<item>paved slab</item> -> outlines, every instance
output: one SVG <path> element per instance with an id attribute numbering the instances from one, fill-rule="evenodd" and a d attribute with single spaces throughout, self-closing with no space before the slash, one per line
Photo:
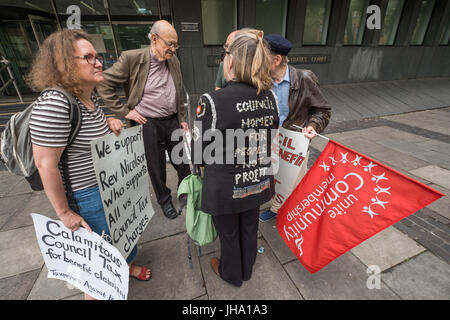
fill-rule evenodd
<path id="1" fill-rule="evenodd" d="M 379 140 L 377 143 L 388 148 L 398 151 L 411 156 L 416 157 L 419 155 L 424 154 L 429 152 L 430 150 L 427 149 L 419 146 L 417 143 L 409 142 L 402 140 L 401 140 L 394 138 L 387 137 L 386 139 Z"/>
<path id="2" fill-rule="evenodd" d="M 17 195 L 22 194 L 29 193 L 33 192 L 28 182 L 22 177 L 18 182 L 11 187 L 8 193 L 8 195 Z M 37 191 L 42 193 L 44 192 L 42 191 Z"/>
<path id="3" fill-rule="evenodd" d="M 425 248 L 421 246 L 404 234 L 393 227 L 389 227 L 375 235 L 351 250 L 352 253 L 357 257 L 368 267 L 372 265 L 376 265 L 383 271 L 388 269 L 400 263 L 425 251 Z"/>
<path id="4" fill-rule="evenodd" d="M 349 140 L 359 138 L 373 142 L 377 143 L 388 138 L 394 138 L 401 141 L 412 142 L 420 142 L 428 140 L 428 138 L 408 132 L 400 130 L 395 128 L 389 127 L 383 125 L 364 129 L 351 130 L 347 130 L 343 132 L 335 133 L 328 136 L 339 141 Z"/>
<path id="5" fill-rule="evenodd" d="M 385 148 L 385 150 L 380 152 L 373 153 L 372 155 L 375 159 L 380 161 L 380 162 L 392 167 L 392 168 L 404 171 L 408 171 L 425 166 L 430 163 L 425 161 L 398 151 L 389 148 Z"/>
<path id="6" fill-rule="evenodd" d="M 33 222 L 30 213 L 38 213 L 46 216 L 52 219 L 59 219 L 44 192 L 37 192 L 37 193 L 27 194 L 26 197 L 27 200 L 23 202 L 20 206 L 21 210 L 17 211 L 10 215 L 8 220 L 1 228 L 2 231 L 10 230 L 27 226 L 32 226 Z"/>
<path id="7" fill-rule="evenodd" d="M 425 141 L 417 143 L 417 145 L 430 151 L 440 152 L 447 155 L 449 158 L 450 156 L 450 144 L 439 141 L 439 140 L 430 139 Z"/>
<path id="8" fill-rule="evenodd" d="M 0 181 L 3 183 L 0 183 L 0 196 L 4 196 L 4 195 L 8 194 L 12 187 L 14 187 L 21 179 L 20 177 L 13 175 L 6 171 L 0 171 Z"/>
<path id="9" fill-rule="evenodd" d="M 409 112 L 413 109 L 405 103 L 400 100 L 395 96 L 390 95 L 385 88 L 381 88 L 379 84 L 375 83 L 367 83 L 363 88 L 367 91 L 371 93 L 371 98 L 379 100 L 382 102 L 384 101 L 388 107 L 393 109 L 391 113 L 405 112 Z"/>
<path id="10" fill-rule="evenodd" d="M 445 196 L 434 202 L 429 205 L 428 204 L 428 208 L 445 217 L 450 220 L 450 190 L 449 190 L 438 185 L 432 184 L 429 186 L 445 194 Z"/>
<path id="11" fill-rule="evenodd" d="M 15 229 L 10 231 L 0 232 L 0 279 L 41 268 L 44 263 L 42 256 L 36 237 L 35 232 L 33 227 L 25 227 L 23 228 Z"/>
<path id="12" fill-rule="evenodd" d="M 426 179 L 447 189 L 450 189 L 450 170 L 443 169 L 435 165 L 430 165 L 428 166 L 417 168 L 414 170 L 410 170 L 410 172 L 420 177 L 426 178 Z"/>
<path id="13" fill-rule="evenodd" d="M 269 299 L 278 300 L 301 300 L 301 296 L 276 258 L 265 240 L 260 238 L 257 245 L 265 248 L 264 253 L 257 255 L 251 279 L 247 281 L 239 288 L 231 285 L 221 279 L 215 274 L 210 265 L 211 258 L 215 256 L 219 256 L 219 252 L 202 256 L 200 260 L 209 298 L 213 300 L 219 299 L 234 300 L 265 300 Z"/>
<path id="14" fill-rule="evenodd" d="M 450 129 L 448 126 L 448 121 L 445 120 L 439 121 L 435 119 L 431 119 L 423 118 L 414 119 L 402 117 L 396 117 L 389 120 L 393 121 L 406 124 L 408 125 L 420 127 L 426 127 L 428 130 L 436 132 L 443 134 L 448 135 L 450 134 Z"/>
<path id="15" fill-rule="evenodd" d="M 332 90 L 323 90 L 324 95 L 327 100 L 333 107 L 334 112 L 333 112 L 331 117 L 332 121 L 339 121 L 337 122 L 348 120 L 359 119 L 361 116 L 361 114 L 357 112 L 345 105 L 345 103 L 337 97 L 330 91 Z"/>
<path id="16" fill-rule="evenodd" d="M 32 289 L 27 298 L 29 300 L 58 300 L 77 295 L 81 294 L 82 292 L 70 284 L 65 281 L 57 279 L 48 278 L 48 268 L 44 265 L 40 272 L 38 277 Z"/>
<path id="17" fill-rule="evenodd" d="M 399 265 L 385 273 L 381 275 L 384 282 L 404 299 L 415 299 L 419 300 L 426 299 L 434 300 L 439 299 L 448 300 L 450 296 L 450 270 L 449 265 L 433 255 L 433 254 L 426 252 L 404 263 Z"/>
<path id="18" fill-rule="evenodd" d="M 386 147 L 376 142 L 361 138 L 357 135 L 356 134 L 352 137 L 345 137 L 347 138 L 342 137 L 340 142 L 345 145 L 366 155 L 369 155 L 386 150 Z"/>
<path id="19" fill-rule="evenodd" d="M 13 215 L 17 212 L 22 212 L 28 201 L 31 196 L 29 193 L 28 195 L 8 196 L 0 197 L 0 231 L 7 222 L 11 217 Z"/>
<path id="20" fill-rule="evenodd" d="M 144 265 L 150 268 L 152 272 L 152 279 L 149 281 L 139 281 L 130 277 L 130 286 L 128 299 L 135 300 L 186 299 L 190 300 L 206 294 L 204 282 L 197 255 L 193 255 L 193 268 L 191 269 L 187 258 L 188 253 L 185 234 L 181 234 L 150 242 L 138 246 L 138 253 L 136 260 L 136 265 Z"/>
<path id="21" fill-rule="evenodd" d="M 186 230 L 185 221 L 185 216 L 180 216 L 175 219 L 171 220 L 164 216 L 161 208 L 154 199 L 151 199 L 152 205 L 155 211 L 154 215 L 150 221 L 149 225 L 141 236 L 138 243 L 140 244 L 148 242 L 157 239 L 173 235 L 178 234 Z M 177 210 L 179 205 L 177 200 L 172 201 Z M 177 194 L 172 194 L 174 198 Z"/>
<path id="22" fill-rule="evenodd" d="M 0 279 L 0 300 L 26 300 L 33 285 L 40 272 L 40 268 L 32 271 L 9 277 L 8 278 Z"/>
<path id="23" fill-rule="evenodd" d="M 322 299 L 326 300 L 337 299 L 342 300 L 353 299 L 357 300 L 368 299 L 399 299 L 387 286 L 382 284 L 380 289 L 368 289 L 366 284 L 369 276 L 367 272 L 367 267 L 360 262 L 352 253 L 348 252 L 332 262 L 324 268 L 314 274 L 310 274 L 301 264 L 299 261 L 294 261 L 285 265 L 286 270 L 304 298 L 307 300 L 313 300 Z"/>
<path id="24" fill-rule="evenodd" d="M 279 234 L 276 225 L 276 219 L 265 222 L 259 222 L 259 229 L 266 240 L 271 249 L 274 253 L 279 261 L 284 264 L 293 260 L 296 260 L 296 257 L 283 240 Z"/>

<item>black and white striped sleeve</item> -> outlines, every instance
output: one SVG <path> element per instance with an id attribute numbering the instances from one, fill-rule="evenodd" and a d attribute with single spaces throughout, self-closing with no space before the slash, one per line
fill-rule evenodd
<path id="1" fill-rule="evenodd" d="M 67 141 L 70 133 L 71 125 L 69 116 L 70 108 L 68 101 L 62 94 L 54 91 L 49 91 L 40 96 L 38 102 L 34 105 L 29 124 L 31 139 L 32 143 L 40 146 L 49 147 L 63 147 L 67 146 Z"/>

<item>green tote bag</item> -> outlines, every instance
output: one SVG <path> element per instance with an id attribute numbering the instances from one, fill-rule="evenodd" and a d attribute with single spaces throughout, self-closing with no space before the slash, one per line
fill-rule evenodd
<path id="1" fill-rule="evenodd" d="M 186 219 L 186 228 L 187 232 L 193 241 L 198 245 L 202 246 L 214 242 L 217 237 L 217 232 L 213 223 L 212 216 L 202 211 L 201 210 L 202 178 L 198 175 L 191 174 L 183 179 L 178 189 L 178 197 L 183 194 L 187 194 Z"/>

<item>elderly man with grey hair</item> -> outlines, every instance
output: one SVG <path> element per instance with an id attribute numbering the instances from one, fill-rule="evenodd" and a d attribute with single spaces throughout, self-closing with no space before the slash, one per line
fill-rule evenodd
<path id="1" fill-rule="evenodd" d="M 183 102 L 183 89 L 180 65 L 175 53 L 178 48 L 178 38 L 175 28 L 166 20 L 161 20 L 154 23 L 148 36 L 150 40 L 150 47 L 126 51 L 122 52 L 117 62 L 111 67 L 103 72 L 105 81 L 96 88 L 107 107 L 113 111 L 118 117 L 126 119 L 128 125 L 142 124 L 147 163 L 152 184 L 157 200 L 167 218 L 172 219 L 176 218 L 179 214 L 172 204 L 171 191 L 166 184 L 166 163 L 165 150 L 170 156 L 172 150 L 180 141 L 172 141 L 171 136 L 173 132 L 181 127 L 188 131 L 185 108 Z M 178 185 L 190 172 L 189 164 L 175 164 L 172 160 L 172 164 L 178 173 Z M 121 102 L 116 91 L 116 87 L 123 87 L 127 98 L 125 103 Z M 185 195 L 180 201 L 180 211 L 186 204 Z"/>

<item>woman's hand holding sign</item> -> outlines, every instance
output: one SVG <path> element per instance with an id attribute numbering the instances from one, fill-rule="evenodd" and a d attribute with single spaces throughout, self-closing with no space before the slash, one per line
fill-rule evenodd
<path id="1" fill-rule="evenodd" d="M 119 135 L 123 127 L 123 124 L 121 120 L 114 118 L 107 118 L 107 123 L 111 131 L 117 136 Z"/>
<path id="2" fill-rule="evenodd" d="M 69 229 L 74 232 L 80 228 L 80 226 L 85 228 L 88 232 L 92 232 L 91 228 L 90 227 L 84 219 L 79 215 L 73 211 L 69 209 L 61 213 L 58 213 L 58 216 L 65 226 Z"/>

